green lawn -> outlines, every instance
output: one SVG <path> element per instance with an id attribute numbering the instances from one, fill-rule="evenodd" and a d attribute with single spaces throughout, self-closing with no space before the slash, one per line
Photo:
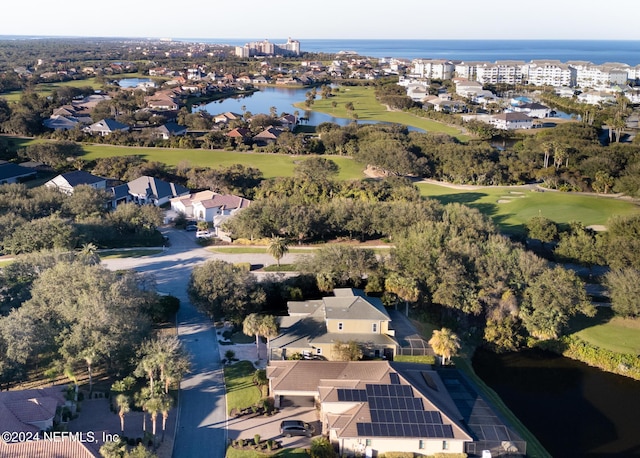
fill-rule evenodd
<path id="1" fill-rule="evenodd" d="M 116 156 L 136 155 L 151 161 L 156 161 L 164 163 L 170 166 L 174 166 L 183 161 L 187 161 L 194 165 L 217 168 L 230 166 L 238 163 L 260 169 L 266 178 L 270 178 L 282 176 L 293 176 L 295 163 L 309 156 L 297 157 L 279 154 L 250 153 L 218 150 L 159 148 L 126 147 L 107 145 L 83 145 L 83 150 L 87 153 L 81 157 L 86 160 L 94 160 L 100 158 Z M 363 172 L 364 166 L 347 157 L 337 156 L 328 157 L 339 165 L 340 171 L 337 179 L 347 180 L 364 178 Z"/>
<path id="2" fill-rule="evenodd" d="M 267 247 L 243 246 L 217 246 L 215 247 L 208 248 L 209 251 L 218 253 L 235 254 L 263 254 L 267 253 Z M 308 253 L 316 250 L 315 248 L 311 248 L 307 249 L 303 248 L 289 248 L 288 253 L 297 254 L 304 253 Z"/>
<path id="3" fill-rule="evenodd" d="M 226 458 L 262 458 L 266 457 L 277 458 L 308 458 L 309 456 L 306 450 L 301 448 L 280 450 L 276 453 L 269 454 L 263 453 L 253 450 L 239 450 L 229 446 L 226 453 Z"/>
<path id="4" fill-rule="evenodd" d="M 158 254 L 164 251 L 160 249 L 143 249 L 121 250 L 113 249 L 115 250 L 104 250 L 99 252 L 100 258 L 103 259 L 128 258 L 136 258 Z"/>
<path id="5" fill-rule="evenodd" d="M 329 99 L 317 99 L 311 107 L 311 110 L 329 114 L 333 116 L 347 119 L 353 117 L 345 108 L 346 102 L 352 102 L 354 106 L 354 113 L 358 115 L 358 120 L 389 122 L 412 126 L 430 132 L 443 132 L 464 141 L 469 140 L 468 136 L 461 133 L 460 129 L 425 118 L 418 117 L 402 111 L 388 111 L 385 106 L 376 101 L 373 87 L 349 87 L 341 86 L 339 92 Z M 296 107 L 306 110 L 303 102 L 296 104 Z M 336 107 L 331 106 L 336 102 Z"/>
<path id="6" fill-rule="evenodd" d="M 579 338 L 595 346 L 619 353 L 636 355 L 640 354 L 640 320 L 617 317 L 613 316 L 613 312 L 609 309 L 603 308 L 599 308 L 598 313 L 595 318 L 577 317 L 572 321 L 571 325 L 572 329 L 579 329 L 574 334 Z"/>
<path id="7" fill-rule="evenodd" d="M 97 89 L 101 88 L 102 86 L 96 82 L 95 78 L 88 78 L 90 79 L 78 80 L 73 80 L 62 82 L 42 83 L 35 85 L 35 91 L 41 96 L 46 97 L 52 95 L 54 90 L 60 87 L 86 87 L 88 86 Z M 23 91 L 13 91 L 6 93 L 0 94 L 0 97 L 4 98 L 9 102 L 19 101 Z"/>
<path id="8" fill-rule="evenodd" d="M 544 192 L 534 192 L 527 189 L 515 187 L 493 187 L 474 190 L 460 190 L 432 184 L 419 183 L 418 186 L 423 196 L 435 199 L 445 204 L 453 202 L 457 202 L 476 208 L 493 219 L 505 233 L 523 233 L 525 223 L 534 216 L 543 216 L 552 220 L 559 224 L 566 224 L 572 221 L 579 221 L 586 225 L 606 225 L 609 218 L 615 215 L 624 215 L 639 214 L 640 208 L 636 204 L 614 198 L 548 191 Z"/>
<path id="9" fill-rule="evenodd" d="M 224 367 L 224 375 L 227 394 L 227 405 L 228 413 L 233 409 L 241 409 L 249 407 L 257 403 L 261 398 L 261 393 L 258 387 L 253 383 L 252 379 L 255 372 L 255 369 L 252 363 L 248 361 L 241 361 Z"/>

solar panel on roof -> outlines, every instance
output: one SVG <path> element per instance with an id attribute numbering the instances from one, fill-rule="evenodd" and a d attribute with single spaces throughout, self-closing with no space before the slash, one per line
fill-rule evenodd
<path id="1" fill-rule="evenodd" d="M 440 430 L 440 435 L 438 432 L 436 428 L 437 425 L 426 424 L 427 433 L 427 437 L 441 437 L 442 435 Z"/>
<path id="2" fill-rule="evenodd" d="M 397 373 L 390 373 L 389 375 L 391 383 L 394 384 L 400 384 L 400 382 L 399 377 Z"/>
<path id="3" fill-rule="evenodd" d="M 452 438 L 454 437 L 452 425 L 442 425 L 443 433 L 443 437 L 448 438 Z"/>

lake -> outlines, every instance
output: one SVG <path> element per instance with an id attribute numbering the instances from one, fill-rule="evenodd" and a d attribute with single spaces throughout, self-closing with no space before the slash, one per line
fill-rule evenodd
<path id="1" fill-rule="evenodd" d="M 580 362 L 550 353 L 534 350 L 499 355 L 483 350 L 477 350 L 473 360 L 473 367 L 480 378 L 499 394 L 503 401 L 539 440 L 553 457 L 601 456 L 636 456 L 640 454 L 640 381 L 602 371 Z"/>
<path id="2" fill-rule="evenodd" d="M 272 106 L 276 108 L 277 114 L 299 112 L 299 116 L 303 116 L 308 118 L 307 124 L 316 126 L 324 122 L 331 122 L 344 127 L 355 120 L 344 118 L 338 118 L 327 114 L 305 110 L 294 106 L 293 104 L 306 101 L 306 94 L 311 88 L 287 88 L 263 87 L 258 91 L 248 95 L 228 98 L 215 101 L 199 106 L 195 110 L 204 110 L 215 116 L 225 112 L 243 113 L 243 107 L 253 114 L 269 114 Z M 379 121 L 357 120 L 358 124 L 373 124 Z M 423 130 L 408 126 L 408 130 L 424 132 Z"/>

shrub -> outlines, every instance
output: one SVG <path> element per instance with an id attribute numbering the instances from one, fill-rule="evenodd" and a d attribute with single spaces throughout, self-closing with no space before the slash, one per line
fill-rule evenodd
<path id="1" fill-rule="evenodd" d="M 431 364 L 431 365 L 435 364 L 435 356 L 431 355 L 414 355 L 416 356 L 408 355 L 397 355 L 394 357 L 394 361 L 401 362 L 407 362 L 423 364 Z"/>
<path id="2" fill-rule="evenodd" d="M 255 445 L 259 445 L 260 441 L 261 438 L 259 434 L 255 434 L 254 437 L 254 443 Z"/>

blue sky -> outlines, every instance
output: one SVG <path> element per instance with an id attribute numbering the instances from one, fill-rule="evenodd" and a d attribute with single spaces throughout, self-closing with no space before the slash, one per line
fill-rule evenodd
<path id="1" fill-rule="evenodd" d="M 3 4 L 0 35 L 31 35 L 172 38 L 263 38 L 270 39 L 289 36 L 299 40 L 315 38 L 394 39 L 603 39 L 640 40 L 640 28 L 637 22 L 640 4 L 637 0 L 617 0 L 609 6 L 606 2 L 591 0 L 539 0 L 524 3 L 511 0 L 455 0 L 448 2 L 435 2 L 428 0 L 325 0 L 321 2 L 245 0 L 238 2 L 201 1 L 189 2 L 175 2 L 127 0 L 90 1 L 84 0 L 9 0 Z"/>

